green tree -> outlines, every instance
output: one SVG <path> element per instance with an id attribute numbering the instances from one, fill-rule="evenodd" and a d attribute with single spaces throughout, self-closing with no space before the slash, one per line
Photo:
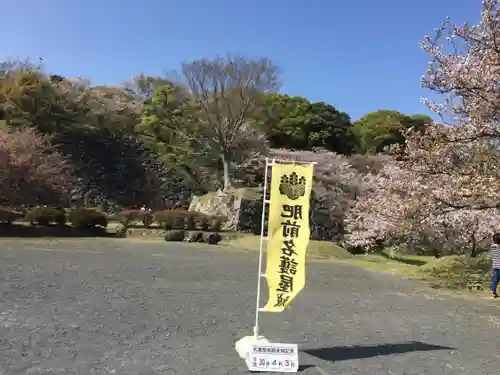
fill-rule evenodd
<path id="1" fill-rule="evenodd" d="M 341 154 L 351 154 L 355 146 L 355 137 L 353 133 L 351 119 L 347 113 L 339 111 L 331 105 L 321 102 L 312 103 L 312 111 L 315 115 L 313 123 L 311 125 L 311 132 L 309 136 L 311 147 L 322 147 L 334 152 Z"/>
<path id="2" fill-rule="evenodd" d="M 424 129 L 426 125 L 431 123 L 432 119 L 425 115 L 419 115 L 409 116 L 405 115 L 400 112 L 392 110 L 379 110 L 367 114 L 354 123 L 353 130 L 358 142 L 358 151 L 362 153 L 377 153 L 382 152 L 384 148 L 393 144 L 403 144 L 405 139 L 403 132 L 412 127 L 419 130 Z"/>
<path id="3" fill-rule="evenodd" d="M 423 131 L 427 126 L 433 122 L 432 118 L 430 116 L 423 114 L 416 114 L 409 117 L 411 118 L 410 123 L 412 127 L 419 131 Z"/>
<path id="4" fill-rule="evenodd" d="M 309 136 L 311 125 L 314 120 L 314 115 L 311 104 L 307 99 L 297 96 L 291 96 L 277 93 L 273 93 L 266 96 L 265 105 L 262 109 L 262 115 L 259 122 L 261 127 L 265 132 L 272 148 L 303 149 L 308 148 Z"/>
<path id="5" fill-rule="evenodd" d="M 202 160 L 200 152 L 196 153 L 195 149 L 197 144 L 189 139 L 188 137 L 182 136 L 180 129 L 186 129 L 194 119 L 190 118 L 192 114 L 190 110 L 190 96 L 180 95 L 171 82 L 163 85 L 156 89 L 152 96 L 144 102 L 142 117 L 140 122 L 136 127 L 136 131 L 146 144 L 160 154 L 166 163 L 173 166 L 194 182 L 199 182 L 201 170 L 197 167 L 202 167 L 206 165 L 206 160 Z"/>
<path id="6" fill-rule="evenodd" d="M 322 147 L 339 153 L 346 154 L 350 153 L 354 145 L 354 139 L 351 129 L 351 123 L 348 115 L 338 111 L 332 106 L 323 102 L 311 103 L 305 98 L 297 96 L 291 96 L 283 94 L 274 93 L 267 96 L 260 123 L 261 128 L 266 132 L 271 147 L 276 148 L 298 149 L 303 150 L 310 149 L 314 147 Z"/>
<path id="7" fill-rule="evenodd" d="M 59 130 L 69 124 L 73 124 L 81 114 L 76 109 L 74 103 L 64 88 L 63 83 L 58 83 L 52 82 L 37 68 L 29 66 L 19 66 L 2 72 L 0 82 L 0 100 L 4 114 L 4 118 L 9 126 L 15 126 L 34 125 L 39 130 L 46 133 Z"/>

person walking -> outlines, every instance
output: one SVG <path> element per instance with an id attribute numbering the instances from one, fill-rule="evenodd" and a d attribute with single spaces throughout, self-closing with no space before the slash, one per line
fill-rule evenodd
<path id="1" fill-rule="evenodd" d="M 491 290 L 493 298 L 498 298 L 497 289 L 498 285 L 500 282 L 500 233 L 495 233 L 493 236 L 493 243 L 491 246 L 492 268 L 492 273 Z"/>

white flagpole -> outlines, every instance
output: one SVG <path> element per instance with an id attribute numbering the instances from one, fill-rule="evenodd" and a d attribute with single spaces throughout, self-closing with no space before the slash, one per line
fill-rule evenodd
<path id="1" fill-rule="evenodd" d="M 267 199 L 267 194 L 270 189 L 268 182 L 269 170 L 270 167 L 277 164 L 318 164 L 315 162 L 308 162 L 284 160 L 265 157 L 265 166 L 262 209 L 261 222 L 261 226 L 259 254 L 258 267 L 256 304 L 255 315 L 255 324 L 253 328 L 253 335 L 244 337 L 235 342 L 235 349 L 239 356 L 246 361 L 247 366 L 249 369 L 255 367 L 251 362 L 252 348 L 256 345 L 271 345 L 268 339 L 260 335 L 259 326 L 259 313 L 264 310 L 260 306 L 260 299 L 262 284 L 262 279 L 266 277 L 266 273 L 262 271 L 263 265 L 264 241 L 268 239 L 270 233 L 266 236 L 264 236 L 265 226 L 266 205 L 270 203 L 270 199 Z M 298 357 L 295 357 L 292 361 L 298 366 Z M 295 350 L 297 353 L 297 345 L 295 345 Z M 286 345 L 284 344 L 276 344 L 279 345 Z"/>
<path id="2" fill-rule="evenodd" d="M 262 271 L 264 241 L 264 239 L 268 239 L 264 237 L 265 225 L 265 216 L 266 204 L 270 203 L 267 198 L 268 182 L 268 168 L 276 163 L 274 158 L 269 164 L 269 158 L 266 157 L 265 170 L 264 176 L 263 199 L 262 207 L 261 224 L 261 231 L 259 253 L 257 285 L 256 307 L 255 316 L 255 324 L 253 330 L 254 336 L 257 340 L 259 336 L 259 319 L 260 305 L 261 283 L 261 279 L 265 277 Z"/>

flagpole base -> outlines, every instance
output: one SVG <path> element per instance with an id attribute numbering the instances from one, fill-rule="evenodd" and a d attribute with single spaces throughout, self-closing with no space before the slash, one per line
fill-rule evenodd
<path id="1" fill-rule="evenodd" d="M 246 360 L 249 356 L 252 349 L 252 344 L 266 344 L 270 342 L 263 336 L 257 336 L 253 335 L 251 336 L 246 336 L 239 340 L 235 343 L 235 347 L 236 351 L 240 357 L 242 359 Z"/>

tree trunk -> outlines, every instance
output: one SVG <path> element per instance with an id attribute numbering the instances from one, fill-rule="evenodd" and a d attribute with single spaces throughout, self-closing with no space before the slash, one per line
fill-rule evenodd
<path id="1" fill-rule="evenodd" d="M 471 244 L 470 257 L 472 258 L 476 258 L 478 254 L 477 244 L 476 237 L 474 233 L 472 233 L 471 240 Z"/>
<path id="2" fill-rule="evenodd" d="M 231 184 L 229 174 L 229 162 L 228 157 L 224 154 L 221 155 L 221 156 L 223 167 L 224 187 L 224 191 L 226 191 L 230 189 L 231 188 Z"/>

